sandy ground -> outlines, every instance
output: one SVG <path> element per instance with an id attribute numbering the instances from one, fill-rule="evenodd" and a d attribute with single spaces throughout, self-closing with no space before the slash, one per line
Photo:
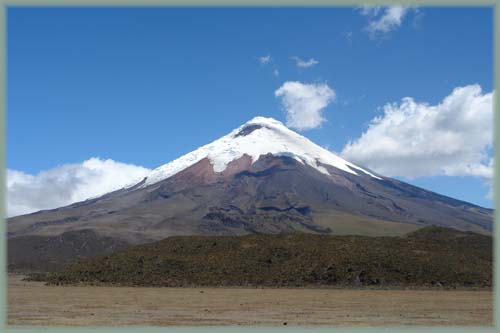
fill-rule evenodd
<path id="1" fill-rule="evenodd" d="M 196 326 L 229 325 L 291 326 L 306 325 L 357 326 L 445 325 L 492 326 L 492 302 L 493 296 L 491 291 L 451 291 L 361 290 L 315 289 L 264 289 L 230 288 L 139 288 L 117 287 L 76 287 L 44 286 L 43 283 L 22 281 L 20 276 L 10 276 L 8 290 L 8 326 L 42 325 L 47 326 L 120 326 L 128 325 L 151 326 Z"/>

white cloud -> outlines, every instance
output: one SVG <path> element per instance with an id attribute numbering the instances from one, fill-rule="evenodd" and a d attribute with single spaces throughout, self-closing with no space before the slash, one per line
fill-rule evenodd
<path id="1" fill-rule="evenodd" d="M 377 16 L 382 8 L 382 6 L 378 6 L 366 5 L 359 8 L 358 8 L 363 16 L 367 16 L 372 17 Z"/>
<path id="2" fill-rule="evenodd" d="M 374 39 L 380 36 L 382 36 L 400 27 L 406 14 L 412 9 L 411 7 L 396 5 L 383 7 L 381 6 L 365 6 L 361 8 L 361 14 L 368 17 L 368 23 L 365 29 L 369 33 L 370 38 Z"/>
<path id="3" fill-rule="evenodd" d="M 351 31 L 349 31 L 344 34 L 344 35 L 349 44 L 352 44 L 353 38 L 353 32 Z"/>
<path id="4" fill-rule="evenodd" d="M 493 176 L 493 160 L 488 151 L 492 148 L 493 138 L 493 93 L 483 93 L 480 86 L 476 84 L 456 88 L 436 106 L 418 102 L 409 97 L 403 98 L 401 103 L 386 104 L 383 108 L 385 115 L 373 118 L 366 131 L 358 138 L 345 146 L 341 154 L 347 159 L 368 167 L 386 176 L 401 176 L 410 178 L 439 175 L 456 176 L 475 176 L 490 180 Z"/>
<path id="5" fill-rule="evenodd" d="M 271 55 L 265 55 L 267 56 L 263 56 L 259 58 L 259 61 L 261 65 L 265 65 L 269 64 L 272 60 Z"/>
<path id="6" fill-rule="evenodd" d="M 276 66 L 274 59 L 270 56 L 272 55 L 267 55 L 265 56 L 259 57 L 259 61 L 262 66 L 265 66 L 270 65 L 268 66 L 274 70 L 272 72 L 274 76 L 279 76 L 279 71 Z"/>
<path id="7" fill-rule="evenodd" d="M 308 60 L 307 61 L 295 56 L 291 58 L 294 60 L 295 60 L 296 66 L 300 68 L 309 68 L 319 63 L 318 61 L 312 58 Z"/>
<path id="8" fill-rule="evenodd" d="M 286 122 L 287 126 L 300 130 L 305 130 L 319 127 L 324 121 L 322 113 L 326 106 L 335 99 L 335 91 L 326 84 L 305 84 L 298 82 L 286 81 L 280 88 L 275 91 L 275 96 L 280 97 L 286 113 Z"/>
<path id="9" fill-rule="evenodd" d="M 140 180 L 146 176 L 150 170 L 139 166 L 117 162 L 109 159 L 90 158 L 82 163 L 61 165 L 35 175 L 28 174 L 20 171 L 12 170 L 7 170 L 7 216 L 14 216 L 28 213 L 44 209 L 52 209 L 104 194 Z"/>

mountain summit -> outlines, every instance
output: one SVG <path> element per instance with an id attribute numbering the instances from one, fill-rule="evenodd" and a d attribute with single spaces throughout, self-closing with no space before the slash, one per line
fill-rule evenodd
<path id="1" fill-rule="evenodd" d="M 256 117 L 219 139 L 154 170 L 144 179 L 120 190 L 68 206 L 15 217 L 8 220 L 9 263 L 15 267 L 26 267 L 41 262 L 58 262 L 78 256 L 103 253 L 131 244 L 148 243 L 175 235 L 237 235 L 259 233 L 307 232 L 324 234 L 401 235 L 429 225 L 435 225 L 488 234 L 492 231 L 493 211 L 431 192 L 375 173 L 347 161 L 291 130 L 278 121 L 268 118 Z"/>
<path id="2" fill-rule="evenodd" d="M 322 165 L 329 165 L 352 174 L 364 173 L 376 178 L 381 179 L 372 173 L 349 162 L 329 151 L 317 145 L 306 138 L 289 129 L 280 122 L 272 118 L 256 117 L 219 139 L 158 168 L 152 171 L 142 186 L 147 186 L 168 178 L 205 158 L 207 158 L 213 166 L 215 172 L 221 172 L 225 170 L 229 163 L 246 155 L 251 157 L 252 162 L 256 162 L 261 156 L 268 154 L 275 156 L 288 156 L 303 164 L 308 165 L 325 174 L 331 175 Z"/>

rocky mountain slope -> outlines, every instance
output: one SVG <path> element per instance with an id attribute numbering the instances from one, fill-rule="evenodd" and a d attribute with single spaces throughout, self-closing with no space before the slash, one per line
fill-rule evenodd
<path id="1" fill-rule="evenodd" d="M 16 258 L 29 257 L 37 250 L 29 244 L 43 243 L 46 249 L 58 248 L 57 237 L 71 231 L 72 235 L 94 233 L 96 241 L 132 244 L 148 243 L 176 235 L 238 235 L 258 233 L 284 233 L 297 231 L 320 234 L 401 235 L 428 225 L 435 225 L 488 234 L 492 231 L 493 211 L 431 192 L 378 174 L 349 162 L 292 131 L 276 120 L 257 117 L 217 140 L 156 169 L 146 178 L 118 191 L 61 208 L 15 217 L 8 220 L 9 262 L 15 263 Z"/>

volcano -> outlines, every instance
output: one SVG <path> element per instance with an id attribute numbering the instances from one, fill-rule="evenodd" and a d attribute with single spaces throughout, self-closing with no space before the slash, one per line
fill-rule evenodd
<path id="1" fill-rule="evenodd" d="M 491 235 L 494 211 L 438 194 L 376 173 L 368 169 L 345 160 L 286 127 L 280 122 L 270 118 L 256 117 L 223 137 L 154 170 L 145 178 L 114 192 L 63 207 L 10 218 L 8 222 L 9 263 L 14 268 L 53 262 L 71 258 L 109 252 L 128 245 L 154 242 L 175 235 L 240 235 L 258 233 L 277 233 L 304 232 L 322 234 L 385 236 L 401 235 L 429 225 L 433 225 Z"/>

